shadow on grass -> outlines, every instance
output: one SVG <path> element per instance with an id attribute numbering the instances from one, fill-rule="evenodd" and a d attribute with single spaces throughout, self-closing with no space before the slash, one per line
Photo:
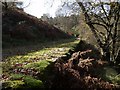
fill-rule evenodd
<path id="1" fill-rule="evenodd" d="M 25 55 L 25 54 L 37 51 L 41 50 L 45 48 L 51 48 L 52 47 L 53 48 L 57 46 L 62 47 L 63 46 L 67 47 L 68 45 L 65 44 L 71 42 L 75 41 L 75 38 L 71 38 L 73 39 L 62 39 L 55 41 L 49 41 L 45 42 L 47 41 L 40 43 L 42 42 L 32 42 L 28 45 L 27 43 L 27 45 L 25 44 L 24 46 L 20 46 L 7 48 L 3 48 L 2 53 L 3 58 L 2 56 L 3 60 L 3 61 L 8 57 L 9 57 L 17 55 Z"/>

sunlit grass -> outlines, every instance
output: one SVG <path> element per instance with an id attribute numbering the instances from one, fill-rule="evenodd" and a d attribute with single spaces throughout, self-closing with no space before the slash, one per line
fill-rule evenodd
<path id="1" fill-rule="evenodd" d="M 53 61 L 57 59 L 56 58 L 60 57 L 66 53 L 67 53 L 69 49 L 73 48 L 73 46 L 74 46 L 80 41 L 78 40 L 71 40 L 67 39 L 69 40 L 63 40 L 62 42 L 62 40 L 54 42 L 43 43 L 31 46 L 29 48 L 25 46 L 26 47 L 21 47 L 13 49 L 13 48 L 6 49 L 9 53 L 7 53 L 7 58 L 5 58 L 5 62 L 1 63 L 3 64 L 2 68 L 3 66 L 3 74 L 7 75 L 9 79 L 8 79 L 6 83 L 8 83 L 8 87 L 16 88 L 24 84 L 28 86 L 29 88 L 29 84 L 32 88 L 33 87 L 41 83 L 42 86 L 42 82 L 39 80 L 38 82 L 34 77 L 30 76 L 31 77 L 27 76 L 26 78 L 26 75 L 20 72 L 16 72 L 19 73 L 19 74 L 14 73 L 13 70 L 16 69 L 20 69 L 18 68 L 22 69 L 22 68 L 26 70 L 27 69 L 33 69 L 38 70 L 36 71 L 40 73 L 45 70 L 48 65 L 52 62 L 55 62 Z M 16 54 L 12 55 L 13 52 L 16 53 Z M 20 80 L 20 78 L 23 78 L 23 80 Z M 25 53 L 23 54 L 18 54 L 19 53 Z M 31 52 L 26 52 L 29 51 Z M 12 54 L 10 55 L 8 54 Z M 31 50 L 28 50 L 29 49 Z M 20 65 L 22 66 L 19 66 Z"/>
<path id="2" fill-rule="evenodd" d="M 20 80 L 16 80 L 10 81 L 11 80 L 4 82 L 3 85 L 4 88 L 9 88 L 7 87 L 15 89 L 20 87 L 20 86 L 24 85 L 24 82 Z"/>
<path id="3" fill-rule="evenodd" d="M 17 55 L 8 57 L 6 60 L 9 62 L 9 61 L 13 63 L 11 64 L 15 64 L 16 62 L 19 63 L 17 62 L 23 63 L 21 62 L 29 61 L 35 58 L 42 60 L 43 58 L 44 60 L 49 59 L 47 57 L 51 58 L 49 56 L 53 55 L 52 56 L 55 54 L 56 56 L 56 54 L 61 55 L 63 55 L 65 53 L 76 44 L 80 41 L 78 40 L 74 40 L 76 41 L 69 42 L 62 44 L 59 45 L 57 40 L 57 42 L 54 42 L 54 45 L 53 42 L 51 47 L 47 47 L 51 45 L 48 44 L 46 45 L 44 49 L 43 47 L 43 49 L 31 52 L 24 55 Z M 67 40 L 63 41 L 64 42 Z"/>
<path id="4" fill-rule="evenodd" d="M 28 69 L 28 68 L 32 68 L 38 70 L 40 72 L 44 70 L 50 63 L 50 61 L 44 60 L 43 61 L 33 62 L 35 63 L 30 63 L 26 65 L 25 64 L 23 68 Z"/>
<path id="5" fill-rule="evenodd" d="M 38 54 L 43 52 L 43 53 L 47 51 L 47 50 L 51 50 L 53 48 L 57 48 L 55 47 L 60 48 L 62 47 L 63 49 L 63 47 L 68 48 L 79 42 L 79 40 L 71 39 L 64 39 L 66 40 L 62 40 L 50 42 L 39 43 L 39 42 L 36 44 L 31 44 L 33 45 L 19 47 L 9 48 L 3 49 L 3 57 L 4 61 L 7 57 L 8 60 L 8 57 L 17 56 L 21 55 L 19 56 L 21 56 L 29 54 L 27 55 L 33 55 L 33 53 L 37 53 L 35 54 L 39 53 Z"/>
<path id="6" fill-rule="evenodd" d="M 25 89 L 38 88 L 43 88 L 44 86 L 41 80 L 38 80 L 30 76 L 19 74 L 11 74 L 11 79 L 7 81 L 6 81 L 2 84 L 6 87 L 5 88 L 20 89 Z"/>

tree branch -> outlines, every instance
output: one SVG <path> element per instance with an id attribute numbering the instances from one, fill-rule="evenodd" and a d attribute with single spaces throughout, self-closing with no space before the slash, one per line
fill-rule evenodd
<path id="1" fill-rule="evenodd" d="M 103 47 L 103 43 L 102 42 L 98 36 L 96 32 L 95 27 L 93 26 L 90 18 L 82 2 L 78 2 L 78 3 L 82 10 L 84 14 L 86 23 L 87 23 L 94 35 L 97 41 L 99 46 L 102 48 Z"/>
<path id="2" fill-rule="evenodd" d="M 100 18 L 102 17 L 96 14 L 93 15 L 98 19 L 98 17 L 101 21 L 102 22 L 107 26 L 110 25 L 102 18 Z"/>
<path id="3" fill-rule="evenodd" d="M 119 3 L 116 3 L 116 6 L 118 9 L 118 11 L 116 11 L 115 16 L 114 20 L 115 18 L 115 23 L 114 27 L 115 27 L 112 40 L 113 40 L 113 42 L 112 49 L 113 47 L 112 52 L 113 56 L 114 55 L 113 59 L 115 60 L 116 55 L 115 57 L 114 53 L 115 54 L 116 40 L 117 42 L 116 36 L 117 38 L 117 27 L 119 19 L 120 15 L 119 17 L 120 12 L 120 10 L 119 12 L 120 7 Z M 116 9 L 116 8 L 115 7 L 115 9 Z"/>
<path id="4" fill-rule="evenodd" d="M 102 26 L 106 29 L 107 29 L 106 25 L 99 23 L 95 22 L 91 22 L 91 24 L 94 24 Z"/>
<path id="5" fill-rule="evenodd" d="M 103 5 L 102 3 L 101 6 L 101 7 L 104 12 L 105 15 L 109 23 L 110 23 L 107 13 L 105 10 L 104 6 Z"/>

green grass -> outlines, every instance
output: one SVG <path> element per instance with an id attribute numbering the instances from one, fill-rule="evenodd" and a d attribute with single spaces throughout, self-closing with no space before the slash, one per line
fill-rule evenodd
<path id="1" fill-rule="evenodd" d="M 34 77 L 29 75 L 25 76 L 27 75 L 20 73 L 19 74 L 13 73 L 13 70 L 16 69 L 22 68 L 26 69 L 30 69 L 32 68 L 36 70 L 41 74 L 39 75 L 43 75 L 42 77 L 43 78 L 48 76 L 50 72 L 48 73 L 47 74 L 45 77 L 43 73 L 47 66 L 56 60 L 56 58 L 60 57 L 66 53 L 67 53 L 69 49 L 73 48 L 79 41 L 80 40 L 68 39 L 66 40 L 54 41 L 52 42 L 38 43 L 34 45 L 33 44 L 29 46 L 19 47 L 3 49 L 3 54 L 5 54 L 5 57 L 3 58 L 5 62 L 2 63 L 3 70 L 3 74 L 7 75 L 9 78 L 8 80 L 3 83 L 8 87 L 15 88 L 22 88 L 20 87 L 26 88 L 43 87 L 43 85 L 42 81 L 37 78 L 39 77 Z M 18 64 L 22 64 L 22 66 L 15 66 Z M 27 87 L 24 87 L 25 86 Z"/>
<path id="2" fill-rule="evenodd" d="M 9 81 L 11 80 L 7 81 L 2 84 L 2 88 L 5 89 L 10 89 L 10 88 L 14 89 L 18 88 L 23 85 L 24 85 L 24 82 L 19 80 L 17 80 Z"/>
<path id="3" fill-rule="evenodd" d="M 23 68 L 27 69 L 32 68 L 33 68 L 39 71 L 40 72 L 41 72 L 51 63 L 47 60 L 42 60 L 44 61 L 33 62 L 35 63 L 30 63 L 24 66 Z"/>
<path id="4" fill-rule="evenodd" d="M 75 49 L 74 48 L 79 42 L 79 40 L 73 40 L 69 39 L 67 40 L 63 40 L 50 42 L 40 43 L 33 45 L 21 47 L 17 47 L 13 48 L 5 49 L 5 52 L 7 52 L 7 54 L 5 58 L 4 59 L 5 62 L 2 63 L 3 70 L 2 68 L 3 74 L 4 74 L 10 78 L 6 81 L 3 81 L 4 85 L 5 86 L 9 88 L 16 89 L 20 88 L 23 89 L 29 88 L 27 89 L 34 88 L 44 88 L 44 86 L 48 86 L 45 84 L 49 84 L 44 80 L 48 79 L 48 80 L 52 78 L 50 77 L 54 77 L 53 75 L 54 71 L 53 73 L 51 69 L 52 61 L 53 63 L 55 59 L 56 61 L 56 58 L 60 57 L 66 54 L 67 53 L 68 55 L 68 51 L 71 49 Z M 120 74 L 113 68 L 115 67 L 110 66 L 106 66 L 98 69 L 95 69 L 94 73 L 98 75 L 97 76 L 104 80 L 105 80 L 114 84 L 120 84 Z M 18 69 L 24 68 L 22 69 L 31 69 L 31 68 L 36 70 L 40 73 L 39 74 L 36 78 L 36 76 L 27 75 L 20 73 L 17 74 L 12 72 L 12 70 L 19 68 Z M 13 67 L 17 64 L 23 64 L 22 66 Z M 25 62 L 27 64 L 24 64 Z M 11 54 L 14 53 L 16 54 Z"/>
<path id="5" fill-rule="evenodd" d="M 35 53 L 41 51 L 39 50 L 43 50 L 43 53 L 46 49 L 57 48 L 55 47 L 59 48 L 57 47 L 62 48 L 60 47 L 64 48 L 63 47 L 67 48 L 68 46 L 68 48 L 75 44 L 76 43 L 78 43 L 78 40 L 72 39 L 64 39 L 66 40 L 62 39 L 62 40 L 55 41 L 49 42 L 51 41 L 42 43 L 41 42 L 35 43 L 34 42 L 28 45 L 21 46 L 19 47 L 20 46 L 17 47 L 3 48 L 2 53 L 3 51 L 3 59 L 5 59 L 9 57 L 22 55 L 22 56 L 30 53 L 34 53 L 35 51 Z M 62 46 L 63 45 L 65 46 Z"/>
<path id="6" fill-rule="evenodd" d="M 118 72 L 112 67 L 106 67 L 104 68 L 105 72 L 105 78 L 111 82 L 115 84 L 119 84 L 120 86 L 120 74 L 118 74 Z"/>
<path id="7" fill-rule="evenodd" d="M 3 87 L 9 89 L 7 88 L 18 89 L 26 89 L 39 88 L 44 88 L 44 86 L 41 80 L 38 80 L 30 76 L 19 74 L 11 74 L 11 79 L 7 81 L 4 82 Z"/>
<path id="8" fill-rule="evenodd" d="M 94 74 L 95 72 L 97 76 L 106 81 L 110 82 L 114 84 L 119 84 L 120 86 L 120 75 L 113 66 L 105 66 L 98 69 L 95 69 Z"/>

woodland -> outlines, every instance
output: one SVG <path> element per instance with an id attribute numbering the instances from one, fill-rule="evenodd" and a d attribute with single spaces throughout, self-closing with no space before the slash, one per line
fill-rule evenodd
<path id="1" fill-rule="evenodd" d="M 2 83 L 1 90 L 25 90 L 42 89 L 67 88 L 75 88 L 88 90 L 91 89 L 102 89 L 102 90 L 106 89 L 110 90 L 115 89 L 120 89 L 120 1 L 118 0 L 113 1 L 109 0 L 105 2 L 101 0 L 91 0 L 91 2 L 82 1 L 80 0 L 76 0 L 72 3 L 68 0 L 68 2 L 63 2 L 60 8 L 56 12 L 56 17 L 50 17 L 49 13 L 43 14 L 40 19 L 23 11 L 25 7 L 17 7 L 22 5 L 24 2 L 11 2 L 3 1 L 5 2 L 0 1 L 0 5 L 2 8 L 2 61 L 0 61 L 0 75 L 1 73 L 0 82 Z M 67 6 L 67 10 L 64 14 L 62 10 L 66 9 Z"/>

